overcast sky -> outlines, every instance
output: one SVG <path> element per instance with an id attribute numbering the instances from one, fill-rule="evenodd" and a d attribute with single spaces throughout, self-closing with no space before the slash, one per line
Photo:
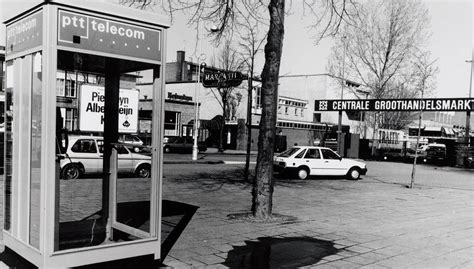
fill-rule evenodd
<path id="1" fill-rule="evenodd" d="M 432 37 L 428 47 L 439 68 L 439 73 L 437 79 L 437 89 L 436 96 L 441 97 L 464 97 L 468 95 L 471 64 L 464 62 L 471 59 L 473 53 L 474 35 L 473 19 L 474 7 L 473 1 L 467 0 L 424 0 L 430 16 Z M 327 58 L 330 52 L 331 40 L 326 38 L 316 46 L 307 31 L 308 20 L 295 11 L 285 19 L 285 34 L 280 75 L 289 75 L 326 73 Z M 186 25 L 186 18 L 178 14 L 168 32 L 167 55 L 167 61 L 175 61 L 177 50 L 185 50 L 188 58 L 192 56 L 196 48 L 195 35 L 195 29 Z M 5 17 L 15 13 L 31 4 L 31 2 L 41 2 L 32 0 L 0 0 L 0 17 L 3 22 Z M 213 55 L 219 50 L 211 43 L 203 42 L 201 52 L 209 63 Z M 5 45 L 5 30 L 3 24 L 0 31 L 0 44 Z M 298 6 L 293 3 L 294 7 Z"/>

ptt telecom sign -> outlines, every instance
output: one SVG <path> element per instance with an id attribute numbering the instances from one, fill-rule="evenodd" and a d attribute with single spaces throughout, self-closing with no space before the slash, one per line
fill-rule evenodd
<path id="1" fill-rule="evenodd" d="M 12 54 L 18 53 L 32 48 L 38 47 L 42 44 L 42 40 L 43 14 L 41 10 L 37 12 L 9 25 L 7 25 L 6 30 L 7 37 L 6 44 L 6 53 L 8 56 Z"/>
<path id="2" fill-rule="evenodd" d="M 464 98 L 449 98 L 445 99 L 389 99 L 367 100 L 315 100 L 315 111 L 422 111 L 468 111 L 473 110 L 474 104 L 474 99 Z"/>
<path id="3" fill-rule="evenodd" d="M 63 46 L 94 51 L 154 60 L 161 61 L 161 49 L 160 45 L 161 31 L 105 18 L 61 10 L 59 10 L 58 17 L 58 45 Z"/>
<path id="4" fill-rule="evenodd" d="M 91 85 L 82 85 L 80 94 L 79 123 L 79 129 L 82 131 L 104 132 L 104 114 L 105 108 L 104 104 L 105 100 L 104 88 L 102 87 Z M 139 90 L 132 90 L 120 89 L 119 96 L 119 108 L 118 112 L 119 114 L 119 132 L 126 133 L 136 133 L 138 124 L 138 112 Z"/>

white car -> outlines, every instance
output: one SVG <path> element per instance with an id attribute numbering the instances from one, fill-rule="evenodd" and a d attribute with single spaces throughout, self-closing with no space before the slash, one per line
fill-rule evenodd
<path id="1" fill-rule="evenodd" d="M 103 167 L 103 149 L 104 143 L 102 137 L 92 136 L 75 136 L 69 138 L 68 146 L 66 150 L 66 154 L 61 154 L 60 166 L 62 179 L 75 179 L 84 174 L 102 173 Z M 151 173 L 151 157 L 141 154 L 137 154 L 132 152 L 124 146 L 119 144 L 115 146 L 118 154 L 118 173 L 134 173 L 137 177 L 144 178 L 150 177 Z"/>
<path id="2" fill-rule="evenodd" d="M 367 174 L 367 168 L 366 164 L 360 161 L 340 157 L 337 153 L 330 149 L 325 147 L 305 146 L 295 146 L 274 157 L 274 171 L 282 173 L 291 172 L 295 172 L 299 179 L 307 179 L 309 175 L 342 176 L 347 176 L 349 179 L 356 180 L 362 175 Z"/>

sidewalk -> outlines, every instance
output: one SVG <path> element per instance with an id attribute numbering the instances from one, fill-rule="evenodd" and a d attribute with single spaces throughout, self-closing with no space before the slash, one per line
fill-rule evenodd
<path id="1" fill-rule="evenodd" d="M 169 178 L 164 183 L 164 197 L 196 205 L 200 208 L 164 262 L 166 266 L 174 268 L 204 267 L 209 268 L 246 268 L 277 267 L 294 268 L 298 267 L 319 268 L 474 268 L 474 191 L 422 187 L 424 188 L 407 189 L 398 185 L 383 183 L 367 177 L 359 181 L 335 180 L 277 181 L 275 187 L 273 213 L 295 217 L 290 221 L 270 223 L 256 223 L 229 218 L 228 214 L 248 213 L 251 206 L 250 185 L 230 180 L 222 180 L 214 183 L 208 179 L 194 179 L 188 182 L 179 181 L 179 185 Z M 196 186 L 205 186 L 204 190 Z"/>

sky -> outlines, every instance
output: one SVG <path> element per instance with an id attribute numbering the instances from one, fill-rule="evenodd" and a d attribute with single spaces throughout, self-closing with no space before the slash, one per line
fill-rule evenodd
<path id="1" fill-rule="evenodd" d="M 474 1 L 468 0 L 423 0 L 428 10 L 431 21 L 430 30 L 432 35 L 427 47 L 436 63 L 439 69 L 434 97 L 467 97 L 469 93 L 471 64 L 465 62 L 473 57 L 474 31 Z M 285 32 L 281 65 L 280 70 L 280 75 L 295 75 L 327 73 L 326 68 L 332 43 L 332 39 L 326 39 L 316 44 L 308 31 L 307 26 L 311 24 L 308 18 L 302 16 L 298 6 L 293 0 L 292 12 L 285 19 Z M 211 62 L 214 55 L 218 53 L 219 48 L 208 40 L 202 40 L 200 45 L 196 46 L 196 27 L 187 25 L 186 17 L 180 14 L 175 15 L 172 26 L 168 29 L 167 56 L 167 61 L 175 61 L 177 50 L 186 50 L 186 59 L 196 61 L 196 55 L 201 55 L 201 61 Z M 6 17 L 28 7 L 33 2 L 41 2 L 36 0 L 0 0 L 0 18 L 2 23 Z M 3 24 L 0 28 L 0 45 L 5 45 L 5 30 Z M 258 74 L 263 66 L 263 52 L 260 57 Z M 209 29 L 210 25 L 201 25 L 199 26 Z"/>

